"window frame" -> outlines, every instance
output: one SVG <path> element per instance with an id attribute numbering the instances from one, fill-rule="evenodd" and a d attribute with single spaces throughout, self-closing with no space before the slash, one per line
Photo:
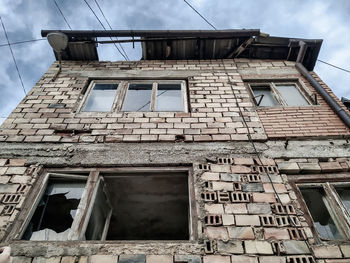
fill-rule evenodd
<path id="1" fill-rule="evenodd" d="M 332 174 L 332 176 L 325 174 L 316 174 L 294 175 L 287 175 L 288 179 L 296 195 L 307 222 L 310 227 L 316 242 L 320 244 L 325 242 L 331 244 L 337 244 L 350 241 L 350 214 L 347 210 L 335 188 L 335 186 L 345 186 L 350 188 L 350 173 L 341 173 L 337 174 Z M 327 200 L 331 207 L 331 210 L 327 209 L 337 227 L 339 232 L 343 235 L 344 239 L 336 239 L 332 240 L 322 237 L 318 231 L 315 225 L 307 204 L 304 199 L 300 189 L 305 188 L 320 188 L 321 186 L 324 190 Z"/>
<path id="2" fill-rule="evenodd" d="M 99 79 L 97 80 L 91 80 L 80 104 L 77 110 L 78 113 L 111 113 L 116 112 L 120 113 L 137 112 L 182 112 L 186 113 L 189 112 L 188 99 L 188 94 L 187 89 L 186 80 L 182 80 L 170 79 L 169 80 L 163 79 L 127 79 L 109 80 L 105 80 Z M 92 91 L 96 84 L 118 84 L 118 86 L 112 106 L 110 111 L 84 111 L 84 108 L 90 96 Z M 122 110 L 129 88 L 130 84 L 137 84 L 139 83 L 148 84 L 152 84 L 152 89 L 150 101 L 150 111 L 124 111 Z M 157 94 L 158 84 L 180 84 L 181 90 L 181 95 L 182 111 L 155 111 L 155 109 Z"/>
<path id="3" fill-rule="evenodd" d="M 181 172 L 186 173 L 188 182 L 188 222 L 189 240 L 169 240 L 169 242 L 178 243 L 192 242 L 198 239 L 196 214 L 197 216 L 196 208 L 194 184 L 193 172 L 191 167 L 183 166 L 178 167 L 138 167 L 106 168 L 83 169 L 75 168 L 51 169 L 45 169 L 31 190 L 26 197 L 24 205 L 24 209 L 20 212 L 19 220 L 15 221 L 14 226 L 6 238 L 7 241 L 36 242 L 101 242 L 115 243 L 138 242 L 145 242 L 149 241 L 156 242 L 164 242 L 168 240 L 85 240 L 84 237 L 87 226 L 89 222 L 99 185 L 105 176 L 127 173 L 152 174 L 168 174 Z M 40 240 L 34 241 L 22 239 L 27 227 L 30 222 L 39 202 L 44 194 L 51 176 L 67 179 L 86 179 L 86 184 L 72 224 L 68 239 L 64 241 L 56 241 Z M 106 231 L 108 223 L 112 213 L 111 211 L 109 217 L 103 230 Z"/>
<path id="4" fill-rule="evenodd" d="M 254 80 L 248 82 L 248 88 L 253 100 L 254 104 L 258 107 L 274 107 L 272 108 L 279 107 L 308 107 L 317 104 L 316 100 L 311 98 L 311 95 L 307 91 L 306 87 L 298 80 Z M 309 105 L 298 105 L 300 106 L 292 105 L 288 105 L 286 101 L 276 87 L 280 85 L 293 85 Z M 271 95 L 276 101 L 277 105 L 262 106 L 258 105 L 258 101 L 254 93 L 254 87 L 265 87 L 270 89 Z"/>

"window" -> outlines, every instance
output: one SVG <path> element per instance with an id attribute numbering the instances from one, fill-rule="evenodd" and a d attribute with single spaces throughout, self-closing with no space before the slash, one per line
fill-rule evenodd
<path id="1" fill-rule="evenodd" d="M 299 188 L 315 227 L 321 239 L 326 240 L 339 240 L 350 239 L 350 186 L 343 183 L 333 183 L 325 182 L 327 183 L 309 184 L 304 184 L 298 185 Z"/>
<path id="2" fill-rule="evenodd" d="M 96 80 L 91 82 L 86 94 L 80 107 L 80 111 L 85 112 L 121 112 L 148 112 L 152 111 L 161 112 L 188 112 L 186 86 L 185 81 L 169 80 L 128 80 L 118 81 Z"/>
<path id="3" fill-rule="evenodd" d="M 32 213 L 28 217 L 27 222 L 23 227 L 21 239 L 26 240 L 43 240 L 54 241 L 77 240 L 186 240 L 193 238 L 191 222 L 190 187 L 188 170 L 175 168 L 164 170 L 159 169 L 134 170 L 114 171 L 94 171 L 87 175 L 81 175 L 49 173 L 45 178 L 45 182 L 35 203 Z"/>
<path id="4" fill-rule="evenodd" d="M 255 102 L 257 106 L 305 106 L 310 105 L 310 102 L 303 93 L 298 84 L 294 83 L 284 82 L 279 83 L 275 82 L 269 82 L 267 83 L 250 83 L 249 85 L 251 89 Z"/>

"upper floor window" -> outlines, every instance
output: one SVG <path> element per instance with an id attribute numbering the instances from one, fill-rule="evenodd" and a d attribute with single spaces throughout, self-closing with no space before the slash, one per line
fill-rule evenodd
<path id="1" fill-rule="evenodd" d="M 350 185 L 345 183 L 332 183 L 327 182 L 323 183 L 303 184 L 298 185 L 301 193 L 310 215 L 313 220 L 314 225 L 321 239 L 326 240 L 339 240 L 350 239 Z"/>
<path id="2" fill-rule="evenodd" d="M 311 104 L 310 100 L 303 93 L 301 89 L 297 83 L 293 82 L 265 82 L 263 83 L 250 83 L 249 85 L 251 89 L 255 102 L 257 106 L 306 106 Z"/>
<path id="3" fill-rule="evenodd" d="M 186 86 L 185 81 L 171 80 L 122 80 L 118 81 L 108 80 L 96 80 L 91 82 L 80 107 L 80 111 L 85 112 L 121 112 L 148 112 L 152 111 L 161 112 L 188 112 Z"/>

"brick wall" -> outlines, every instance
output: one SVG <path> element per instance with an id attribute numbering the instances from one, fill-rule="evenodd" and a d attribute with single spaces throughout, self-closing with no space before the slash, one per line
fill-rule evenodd
<path id="1" fill-rule="evenodd" d="M 127 249 L 128 243 L 110 243 L 97 247 L 95 243 L 83 243 L 88 250 L 82 249 L 79 254 L 71 254 L 69 248 L 73 243 L 52 244 L 60 249 L 50 249 L 43 243 L 37 243 L 37 249 L 31 249 L 31 253 L 25 249 L 16 248 L 21 242 L 13 243 L 15 262 L 87 262 L 89 257 L 89 262 L 174 263 L 227 263 L 246 262 L 257 263 L 280 262 L 284 263 L 317 262 L 327 263 L 336 262 L 350 262 L 350 246 L 345 243 L 336 244 L 325 242 L 321 243 L 317 242 L 294 191 L 290 184 L 287 176 L 279 172 L 278 167 L 286 173 L 292 171 L 285 164 L 295 164 L 308 163 L 321 167 L 319 171 L 334 174 L 350 171 L 350 158 L 341 158 L 334 160 L 302 159 L 289 160 L 279 159 L 259 159 L 247 157 L 221 156 L 215 161 L 194 164 L 195 190 L 198 217 L 192 219 L 198 221 L 198 240 L 183 246 L 192 246 L 193 253 L 186 252 L 179 244 L 163 242 L 159 243 L 153 242 L 135 242 Z M 28 183 L 31 177 L 36 176 L 35 167 L 25 167 L 25 160 L 1 159 L 1 178 L 6 178 L 0 186 L 2 194 L 9 194 L 16 195 L 20 186 L 24 183 Z M 3 233 L 16 218 L 21 208 L 21 204 L 14 204 L 16 213 L 9 215 L 1 214 L 1 229 Z M 304 170 L 293 170 L 293 174 L 311 172 Z M 124 253 L 117 253 L 122 249 L 128 252 Z M 33 244 L 23 241 L 23 245 Z M 28 180 L 15 179 L 24 177 Z M 164 250 L 159 253 L 159 246 Z M 266 175 L 268 170 L 271 179 Z M 28 254 L 39 254 L 35 257 Z M 272 183 L 276 191 L 272 187 Z"/>
<path id="2" fill-rule="evenodd" d="M 310 136 L 333 136 L 349 134 L 349 130 L 323 100 L 318 95 L 320 106 L 296 107 L 255 108 L 242 79 L 248 76 L 265 77 L 267 73 L 276 78 L 300 77 L 292 62 L 236 59 L 238 60 L 225 60 L 223 65 L 222 60 L 200 61 L 148 61 L 126 62 L 63 62 L 63 71 L 55 81 L 50 81 L 58 68 L 55 62 L 2 125 L 0 131 L 0 141 L 11 142 L 84 142 L 89 143 L 179 141 L 193 142 L 208 141 L 247 141 L 247 130 L 242 121 L 237 104 L 241 107 L 244 116 L 254 139 L 261 140 L 272 138 Z M 90 79 L 96 77 L 117 78 L 126 72 L 131 80 L 133 75 L 139 77 L 143 74 L 152 74 L 157 78 L 157 72 L 164 75 L 179 74 L 188 81 L 189 100 L 191 108 L 191 113 L 156 112 L 114 113 L 76 113 Z M 59 108 L 53 108 L 52 105 L 57 103 L 65 105 Z M 314 92 L 313 88 L 304 80 L 310 91 Z"/>
<path id="3" fill-rule="evenodd" d="M 285 62 L 286 66 L 281 62 L 256 61 L 252 62 L 237 62 L 236 64 L 239 71 L 242 75 L 242 79 L 246 79 L 258 81 L 259 79 L 275 81 L 286 79 L 298 79 L 308 90 L 308 94 L 317 94 L 318 105 L 313 105 L 301 107 L 281 107 L 256 107 L 257 112 L 262 123 L 265 131 L 268 138 L 275 139 L 289 137 L 305 137 L 328 136 L 333 136 L 350 135 L 350 130 L 329 106 L 327 103 L 309 83 L 308 81 L 297 72 L 285 71 L 287 65 L 293 65 L 293 62 Z M 343 105 L 327 85 L 312 71 L 312 74 L 333 98 L 337 101 L 339 105 Z M 280 68 L 280 73 L 271 70 Z"/>

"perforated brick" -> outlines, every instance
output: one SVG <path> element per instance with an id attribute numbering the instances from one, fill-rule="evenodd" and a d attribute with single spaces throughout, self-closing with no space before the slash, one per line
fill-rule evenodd
<path id="1" fill-rule="evenodd" d="M 5 205 L 5 206 L 1 214 L 2 215 L 7 216 L 11 216 L 15 210 L 15 205 Z"/>
<path id="2" fill-rule="evenodd" d="M 306 236 L 305 231 L 301 228 L 288 228 L 289 236 L 290 234 L 291 239 L 296 240 L 306 240 Z"/>
<path id="3" fill-rule="evenodd" d="M 242 189 L 242 185 L 240 183 L 236 182 L 234 182 L 233 185 L 233 190 L 236 191 L 241 191 Z"/>
<path id="4" fill-rule="evenodd" d="M 22 195 L 20 194 L 5 194 L 2 199 L 2 203 L 5 204 L 18 204 L 20 201 L 20 199 Z"/>
<path id="5" fill-rule="evenodd" d="M 286 254 L 286 249 L 281 241 L 274 241 L 271 243 L 273 250 L 274 254 L 278 255 L 282 255 Z"/>
<path id="6" fill-rule="evenodd" d="M 217 193 L 215 192 L 210 192 L 208 191 L 201 194 L 201 196 L 202 200 L 206 202 L 213 202 L 217 201 Z"/>
<path id="7" fill-rule="evenodd" d="M 271 166 L 253 165 L 255 166 L 251 166 L 252 172 L 254 173 L 265 174 L 267 173 L 272 174 L 276 174 L 278 173 L 278 169 L 277 166 Z"/>
<path id="8" fill-rule="evenodd" d="M 250 194 L 241 192 L 232 192 L 231 195 L 231 202 L 235 203 L 238 202 L 248 202 L 246 203 L 250 202 L 251 197 Z"/>
<path id="9" fill-rule="evenodd" d="M 297 216 L 290 215 L 288 216 L 276 216 L 276 222 L 278 227 L 294 226 L 297 227 L 301 226 L 300 220 L 299 220 Z"/>
<path id="10" fill-rule="evenodd" d="M 222 216 L 220 215 L 207 215 L 204 220 L 206 225 L 211 226 L 221 226 L 223 224 L 222 220 Z"/>
<path id="11" fill-rule="evenodd" d="M 229 203 L 230 201 L 230 196 L 229 192 L 224 192 L 218 191 L 217 194 L 217 198 L 219 203 Z"/>
<path id="12" fill-rule="evenodd" d="M 315 261 L 313 257 L 311 256 L 288 256 L 287 259 L 287 263 L 315 263 Z"/>
<path id="13" fill-rule="evenodd" d="M 242 179 L 246 182 L 252 182 L 250 183 L 257 182 L 261 182 L 261 178 L 259 174 L 248 174 L 243 177 L 245 179 Z"/>
<path id="14" fill-rule="evenodd" d="M 27 191 L 28 187 L 26 184 L 22 184 L 18 187 L 17 192 L 17 193 L 22 194 L 23 194 Z"/>
<path id="15" fill-rule="evenodd" d="M 272 227 L 276 226 L 276 221 L 274 217 L 275 216 L 269 215 L 264 215 L 260 216 L 261 225 L 267 227 Z"/>
<path id="16" fill-rule="evenodd" d="M 285 205 L 283 205 L 279 203 L 275 203 L 271 205 L 273 212 L 277 214 L 282 214 L 295 215 L 296 213 L 295 209 L 294 209 L 293 205 L 289 204 Z"/>
<path id="17" fill-rule="evenodd" d="M 213 244 L 212 240 L 206 240 L 204 241 L 205 247 L 204 245 L 204 250 L 206 254 L 213 254 L 214 252 Z"/>
<path id="18" fill-rule="evenodd" d="M 233 158 L 218 158 L 217 161 L 218 164 L 232 164 L 234 163 Z"/>
<path id="19" fill-rule="evenodd" d="M 210 170 L 211 166 L 210 164 L 199 164 L 198 167 L 199 170 L 208 171 Z"/>

